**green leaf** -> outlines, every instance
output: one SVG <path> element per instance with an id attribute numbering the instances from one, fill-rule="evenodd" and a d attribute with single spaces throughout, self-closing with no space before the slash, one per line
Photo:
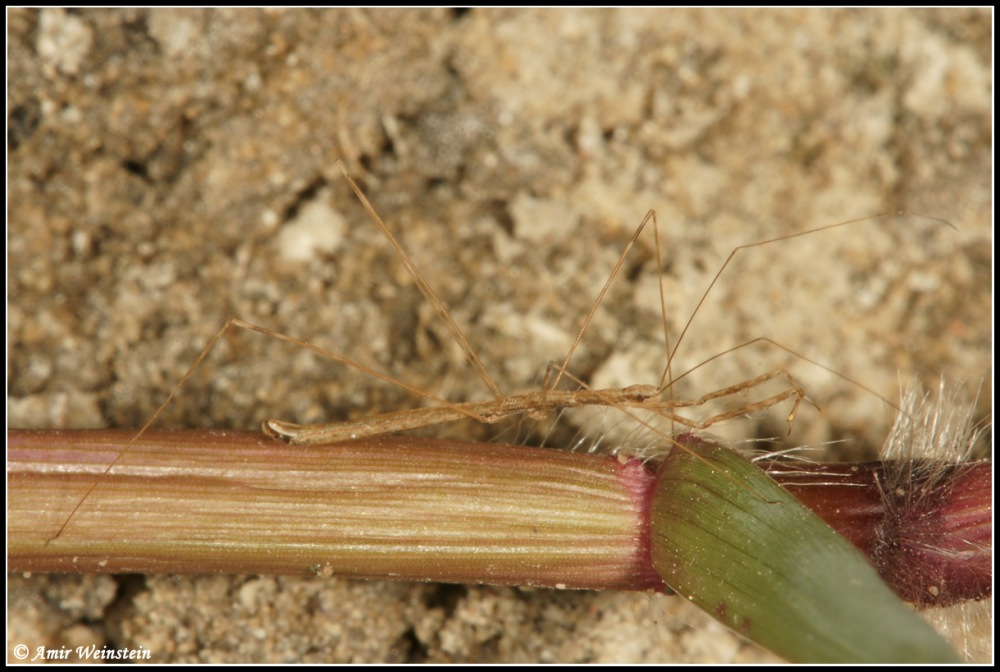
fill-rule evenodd
<path id="1" fill-rule="evenodd" d="M 674 449 L 661 466 L 652 506 L 652 558 L 654 567 L 667 584 L 726 625 L 777 654 L 795 662 L 922 662 L 961 662 L 946 642 L 887 587 L 861 553 L 748 460 L 727 448 L 695 439 L 686 445 L 692 453 Z"/>

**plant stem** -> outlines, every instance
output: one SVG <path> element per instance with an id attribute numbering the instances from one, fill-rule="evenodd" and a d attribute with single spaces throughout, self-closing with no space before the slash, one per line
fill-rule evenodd
<path id="1" fill-rule="evenodd" d="M 644 500 L 635 494 L 647 491 L 652 478 L 640 461 L 492 444 L 467 444 L 396 436 L 309 448 L 291 448 L 254 432 L 149 431 L 101 482 L 59 537 L 52 539 L 82 496 L 133 435 L 127 430 L 15 432 L 8 433 L 8 564 L 15 571 L 186 573 L 215 572 L 330 576 L 636 590 L 663 588 L 649 564 Z"/>
<path id="2" fill-rule="evenodd" d="M 656 475 L 642 460 L 493 444 L 451 442 L 392 436 L 317 447 L 290 447 L 253 432 L 187 430 L 146 432 L 106 477 L 101 475 L 134 434 L 130 430 L 14 431 L 8 432 L 8 569 L 41 572 L 239 573 L 331 576 L 622 590 L 667 590 L 650 563 L 649 504 Z M 905 600 L 938 606 L 991 595 L 992 469 L 988 462 L 957 466 L 930 485 L 915 481 L 907 498 L 886 495 L 886 464 L 769 466 L 770 475 L 867 554 L 882 575 Z M 60 534 L 60 528 L 96 479 L 101 482 Z"/>

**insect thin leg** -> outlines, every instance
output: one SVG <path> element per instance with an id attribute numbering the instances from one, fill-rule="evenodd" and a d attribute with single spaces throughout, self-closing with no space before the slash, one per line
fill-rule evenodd
<path id="1" fill-rule="evenodd" d="M 101 482 L 124 457 L 159 417 L 181 388 L 206 358 L 225 333 L 235 326 L 239 326 L 240 320 L 230 318 L 210 340 L 196 360 L 170 392 L 165 400 L 138 432 L 121 450 L 114 459 L 94 481 L 77 503 L 54 535 L 46 541 L 47 545 L 61 536 L 70 523 Z"/>

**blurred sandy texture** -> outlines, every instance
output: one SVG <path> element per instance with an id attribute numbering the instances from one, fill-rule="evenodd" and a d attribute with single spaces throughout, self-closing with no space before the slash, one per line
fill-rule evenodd
<path id="1" fill-rule="evenodd" d="M 984 413 L 991 407 L 991 19 L 990 10 L 261 11 L 13 10 L 8 23 L 9 419 L 13 427 L 140 426 L 227 317 L 239 316 L 351 356 L 455 401 L 484 396 L 484 388 L 346 187 L 334 163 L 342 158 L 452 312 L 504 391 L 537 386 L 547 362 L 562 357 L 619 252 L 648 208 L 655 208 L 662 228 L 669 318 L 674 335 L 733 246 L 886 210 L 946 218 L 957 231 L 916 216 L 865 224 L 760 249 L 737 258 L 693 324 L 678 355 L 675 373 L 749 338 L 766 334 L 895 400 L 901 377 L 965 379 Z M 154 661 L 410 661 L 597 662 L 758 661 L 765 656 L 722 631 L 677 598 L 249 577 L 37 577 L 10 577 L 8 639 L 38 644 L 90 641 L 151 648 Z M 406 394 L 251 334 L 230 337 L 165 415 L 162 426 L 254 427 L 265 417 L 311 422 L 416 404 Z M 594 385 L 654 384 L 664 363 L 654 255 L 650 238 L 638 250 L 598 316 L 571 368 Z M 792 441 L 856 440 L 858 455 L 879 441 L 892 414 L 873 396 L 771 348 L 726 356 L 687 379 L 679 394 L 693 396 L 787 365 L 824 411 L 802 410 Z M 718 430 L 736 438 L 784 434 L 785 407 Z M 463 425 L 444 432 L 490 438 L 496 431 Z M 584 417 L 554 436 L 572 438 Z"/>

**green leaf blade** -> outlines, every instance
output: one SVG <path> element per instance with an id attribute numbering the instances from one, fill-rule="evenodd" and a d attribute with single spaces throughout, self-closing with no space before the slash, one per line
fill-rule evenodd
<path id="1" fill-rule="evenodd" d="M 959 662 L 956 654 L 934 630 L 891 592 L 864 557 L 847 541 L 745 458 L 716 444 L 692 440 L 687 445 L 695 454 L 674 450 L 661 467 L 652 506 L 652 557 L 654 567 L 667 584 L 739 633 L 794 662 Z"/>

